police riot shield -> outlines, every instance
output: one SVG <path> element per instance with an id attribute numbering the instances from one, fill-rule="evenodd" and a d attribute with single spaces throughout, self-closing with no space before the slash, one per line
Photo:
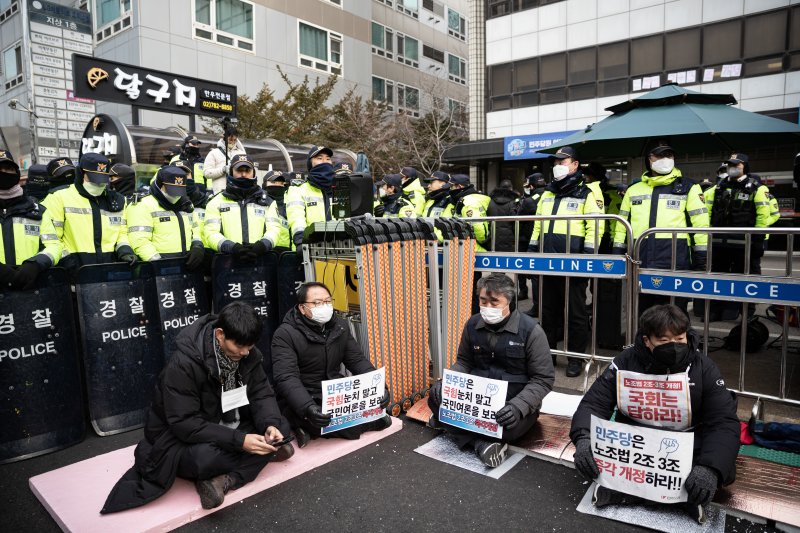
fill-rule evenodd
<path id="1" fill-rule="evenodd" d="M 198 270 L 193 272 L 186 269 L 185 258 L 175 258 L 155 261 L 151 262 L 154 269 L 155 279 L 156 297 L 158 301 L 159 319 L 165 359 L 165 364 L 173 353 L 175 339 L 181 330 L 202 316 L 210 312 L 210 306 L 202 272 Z"/>
<path id="2" fill-rule="evenodd" d="M 51 268 L 39 275 L 35 286 L 32 290 L 0 292 L 0 421 L 0 464 L 32 457 L 65 448 L 83 440 L 85 432 L 83 412 L 80 367 L 76 346 L 71 292 L 66 272 L 60 268 Z"/>
<path id="3" fill-rule="evenodd" d="M 141 427 L 164 359 L 157 304 L 153 296 L 156 292 L 153 266 L 146 262 L 131 268 L 121 263 L 83 266 L 78 272 L 77 290 L 79 319 L 91 423 L 98 435 L 105 436 Z"/>
<path id="4" fill-rule="evenodd" d="M 278 296 L 278 325 L 282 322 L 285 315 L 296 303 L 296 293 L 297 289 L 305 280 L 305 274 L 298 253 L 294 252 L 285 252 L 280 255 L 278 266 L 277 286 Z"/>
<path id="5" fill-rule="evenodd" d="M 263 327 L 262 335 L 256 345 L 262 351 L 264 368 L 271 383 L 273 383 L 271 351 L 271 342 L 273 334 L 278 325 L 277 271 L 278 257 L 276 253 L 270 252 L 252 261 L 238 261 L 232 255 L 220 254 L 215 256 L 212 266 L 212 277 L 213 309 L 216 314 L 226 305 L 235 301 L 244 302 L 254 307 L 262 319 Z"/>

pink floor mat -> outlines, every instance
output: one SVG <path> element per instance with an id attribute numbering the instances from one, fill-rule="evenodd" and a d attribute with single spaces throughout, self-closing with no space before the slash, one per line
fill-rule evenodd
<path id="1" fill-rule="evenodd" d="M 297 448 L 294 456 L 285 462 L 268 464 L 254 481 L 226 495 L 224 505 L 212 510 L 203 510 L 192 482 L 178 478 L 167 494 L 143 507 L 108 515 L 100 515 L 100 510 L 109 492 L 117 481 L 133 464 L 133 446 L 102 455 L 33 477 L 29 481 L 30 488 L 58 524 L 64 531 L 85 533 L 94 532 L 137 532 L 168 531 L 198 519 L 359 449 L 372 444 L 400 430 L 403 422 L 392 417 L 392 426 L 382 431 L 364 433 L 359 440 L 327 439 L 314 440 L 304 449 Z"/>

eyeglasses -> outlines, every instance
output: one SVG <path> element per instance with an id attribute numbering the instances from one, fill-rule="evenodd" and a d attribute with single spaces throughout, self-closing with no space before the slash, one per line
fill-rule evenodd
<path id="1" fill-rule="evenodd" d="M 325 300 L 319 300 L 311 302 L 304 302 L 305 305 L 309 305 L 313 307 L 316 307 L 324 305 L 332 305 L 332 299 L 327 299 Z"/>

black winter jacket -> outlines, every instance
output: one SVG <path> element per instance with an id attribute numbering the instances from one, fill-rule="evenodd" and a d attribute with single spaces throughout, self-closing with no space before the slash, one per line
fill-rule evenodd
<path id="1" fill-rule="evenodd" d="M 103 509 L 103 513 L 115 512 L 143 505 L 164 494 L 173 485 L 181 455 L 188 446 L 199 443 L 213 443 L 226 450 L 242 452 L 246 432 L 221 425 L 221 383 L 212 340 L 216 315 L 205 315 L 183 330 L 176 338 L 176 350 L 159 377 L 152 402 L 145 421 L 144 437 L 135 450 L 135 464 L 114 487 Z M 247 386 L 248 405 L 239 408 L 240 423 L 250 422 L 257 433 L 263 435 L 269 426 L 276 426 L 283 435 L 290 435 L 289 423 L 281 416 L 274 394 L 263 369 L 261 352 L 255 346 L 248 356 L 241 360 L 238 371 L 242 383 Z"/>
<path id="2" fill-rule="evenodd" d="M 314 403 L 320 404 L 322 397 L 321 381 L 342 378 L 341 365 L 354 375 L 376 370 L 369 360 L 365 357 L 344 320 L 335 315 L 324 327 L 305 317 L 296 306 L 286 314 L 283 322 L 274 333 L 272 344 L 273 373 L 277 392 L 282 404 L 291 409 L 300 417 L 308 406 Z"/>
<path id="3" fill-rule="evenodd" d="M 490 201 L 487 211 L 487 215 L 492 217 L 501 216 L 515 216 L 519 207 L 519 194 L 512 190 L 497 188 L 490 195 Z M 515 222 L 495 222 L 495 251 L 515 251 Z"/>
<path id="4" fill-rule="evenodd" d="M 739 449 L 740 426 L 737 416 L 737 402 L 735 394 L 728 390 L 715 363 L 699 351 L 699 336 L 691 329 L 688 338 L 690 348 L 689 363 L 689 377 L 693 427 L 689 430 L 694 432 L 694 463 L 712 468 L 718 473 L 720 482 L 726 485 L 735 481 L 735 463 Z M 653 361 L 643 341 L 643 336 L 637 333 L 635 344 L 622 352 L 586 393 L 573 417 L 570 437 L 574 443 L 583 438 L 590 438 L 591 414 L 603 419 L 609 420 L 617 405 L 617 369 L 649 374 L 661 373 L 652 369 Z M 617 411 L 616 421 L 633 425 L 641 425 L 638 421 L 634 421 Z"/>

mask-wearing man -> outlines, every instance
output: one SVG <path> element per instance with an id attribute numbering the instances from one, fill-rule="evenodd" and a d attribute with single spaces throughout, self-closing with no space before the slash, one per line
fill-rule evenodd
<path id="1" fill-rule="evenodd" d="M 735 477 L 735 464 L 739 449 L 740 428 L 737 413 L 736 396 L 727 390 L 718 368 L 711 358 L 702 355 L 700 337 L 690 326 L 689 317 L 677 306 L 668 304 L 650 307 L 641 315 L 634 345 L 625 349 L 587 391 L 572 419 L 570 437 L 576 448 L 574 459 L 576 469 L 588 480 L 594 480 L 600 473 L 593 456 L 590 438 L 592 414 L 606 421 L 616 412 L 616 421 L 631 425 L 694 433 L 694 451 L 691 471 L 684 484 L 689 500 L 680 504 L 691 517 L 701 523 L 705 520 L 703 507 L 711 501 L 718 487 L 732 483 Z M 663 394 L 665 382 L 680 388 L 666 416 L 661 408 L 649 404 L 643 406 L 630 400 L 633 396 L 628 383 L 642 379 L 653 384 L 652 388 L 638 389 L 634 393 L 646 396 Z M 641 504 L 643 499 L 599 486 L 594 493 L 593 502 L 595 506 Z"/>
<path id="2" fill-rule="evenodd" d="M 516 284 L 505 274 L 494 273 L 478 280 L 480 312 L 472 316 L 465 324 L 455 363 L 449 369 L 459 372 L 509 381 L 504 407 L 497 411 L 495 419 L 503 428 L 503 439 L 491 439 L 451 427 L 447 429 L 460 448 L 472 449 L 486 465 L 493 468 L 499 466 L 505 458 L 508 444 L 526 434 L 536 423 L 543 398 L 553 389 L 554 371 L 544 331 L 534 319 L 515 308 Z M 437 426 L 439 409 L 442 403 L 442 383 L 440 379 L 431 388 L 427 403 L 433 413 L 430 425 Z"/>
<path id="3" fill-rule="evenodd" d="M 414 207 L 415 214 L 418 216 L 422 215 L 425 203 L 425 190 L 421 183 L 421 179 L 417 170 L 413 167 L 407 166 L 400 169 L 400 175 L 402 179 L 402 193 L 405 198 L 411 202 Z"/>
<path id="4" fill-rule="evenodd" d="M 60 257 L 60 248 L 52 223 L 43 217 L 45 207 L 36 201 L 33 197 L 25 195 L 20 184 L 20 168 L 10 152 L 6 150 L 0 150 L 0 233 L 3 237 L 0 241 L 0 287 L 7 289 L 28 289 L 33 286 L 39 273 L 57 263 Z"/>
<path id="5" fill-rule="evenodd" d="M 334 168 L 332 162 L 333 150 L 323 146 L 313 146 L 308 154 L 307 163 L 308 175 L 306 181 L 297 186 L 290 187 L 286 194 L 286 211 L 293 242 L 298 247 L 302 244 L 303 236 L 306 227 L 316 222 L 324 222 L 332 219 L 331 206 L 331 199 L 334 174 Z"/>
<path id="6" fill-rule="evenodd" d="M 51 160 L 47 165 L 47 172 L 50 184 L 49 189 L 49 194 L 55 190 L 65 188 L 74 183 L 76 175 L 76 169 L 71 159 L 64 157 Z"/>
<path id="7" fill-rule="evenodd" d="M 281 171 L 273 170 L 269 170 L 265 175 L 262 182 L 262 186 L 271 200 L 268 213 L 268 222 L 271 228 L 281 228 L 277 232 L 275 244 L 276 250 L 289 250 L 294 248 L 291 238 L 288 222 L 286 218 L 286 208 L 285 197 L 287 190 L 286 177 Z"/>
<path id="8" fill-rule="evenodd" d="M 416 217 L 415 206 L 403 193 L 402 184 L 402 177 L 398 174 L 390 174 L 384 176 L 382 180 L 377 183 L 379 198 L 375 211 L 376 216 L 409 218 Z"/>
<path id="9" fill-rule="evenodd" d="M 490 197 L 477 191 L 466 174 L 453 174 L 450 180 L 450 205 L 442 215 L 463 218 L 479 218 L 486 217 L 486 211 L 490 202 Z M 489 224 L 485 222 L 474 222 L 472 225 L 475 236 L 476 252 L 486 251 L 486 246 L 490 245 L 489 232 Z"/>
<path id="10" fill-rule="evenodd" d="M 354 376 L 376 370 L 363 353 L 351 333 L 346 321 L 334 313 L 332 298 L 329 289 L 322 283 L 312 282 L 303 285 L 297 291 L 297 305 L 287 313 L 281 325 L 274 333 L 272 345 L 273 371 L 280 407 L 296 435 L 301 448 L 305 446 L 311 438 L 318 438 L 321 434 L 321 428 L 329 426 L 332 416 L 322 412 L 322 381 L 344 377 L 342 366 Z M 322 435 L 325 438 L 357 439 L 365 431 L 385 429 L 392 424 L 388 415 L 373 422 Z M 388 389 L 381 402 L 381 408 L 387 407 L 390 401 Z"/>
<path id="11" fill-rule="evenodd" d="M 105 156 L 95 153 L 86 153 L 81 156 L 74 183 L 68 187 L 51 192 L 43 202 L 47 208 L 44 216 L 51 220 L 64 252 L 60 263 L 73 273 L 82 265 L 122 261 L 134 266 L 138 259 L 128 242 L 125 212 L 126 200 L 121 194 L 109 188 L 111 163 Z"/>
<path id="12" fill-rule="evenodd" d="M 133 200 L 136 186 L 136 174 L 133 168 L 122 163 L 116 163 L 111 166 L 109 188 L 123 195 L 129 201 Z"/>
<path id="13" fill-rule="evenodd" d="M 541 173 L 536 172 L 528 176 L 523 186 L 523 195 L 519 203 L 518 216 L 531 216 L 536 214 L 536 209 L 544 189 L 544 179 Z M 518 300 L 528 300 L 528 280 L 531 280 L 533 298 L 532 299 L 533 306 L 530 312 L 531 316 L 538 316 L 538 276 L 532 276 L 521 274 L 517 276 L 519 288 Z M 519 222 L 517 251 L 526 251 L 531 238 L 534 227 L 534 222 Z"/>

